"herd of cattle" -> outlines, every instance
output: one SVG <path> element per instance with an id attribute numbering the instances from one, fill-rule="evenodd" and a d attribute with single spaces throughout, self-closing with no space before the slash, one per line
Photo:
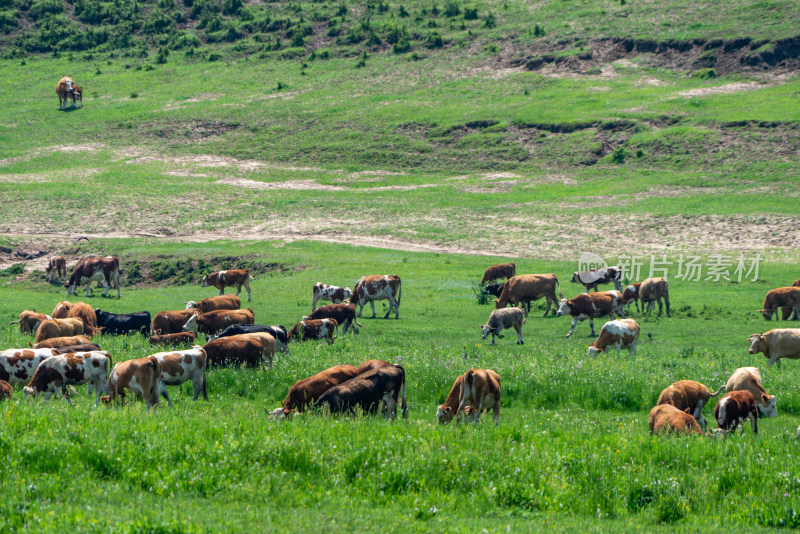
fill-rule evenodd
<path id="1" fill-rule="evenodd" d="M 220 295 L 186 303 L 185 309 L 159 312 L 153 318 L 148 311 L 116 315 L 82 303 L 60 302 L 50 315 L 24 310 L 16 322 L 23 333 L 36 333 L 33 349 L 10 349 L 0 352 L 0 399 L 11 396 L 12 384 L 23 385 L 25 394 L 49 397 L 60 392 L 70 403 L 69 388 L 87 383 L 99 401 L 110 403 L 131 391 L 143 398 L 149 411 L 163 397 L 172 406 L 166 387 L 192 381 L 195 401 L 201 395 L 208 401 L 206 378 L 207 367 L 229 364 L 272 367 L 275 350 L 287 351 L 290 341 L 323 340 L 333 344 L 339 328 L 356 333 L 365 303 L 370 303 L 375 318 L 374 300 L 389 300 L 386 319 L 393 310 L 398 319 L 402 280 L 396 275 L 374 275 L 360 278 L 352 289 L 317 283 L 312 288 L 312 312 L 288 330 L 282 325 L 257 325 L 252 309 L 242 309 L 239 294 L 244 286 L 251 301 L 249 270 L 226 270 L 204 276 L 200 285 L 219 288 Z M 612 347 L 635 354 L 641 328 L 634 319 L 625 317 L 625 307 L 651 311 L 655 304 L 670 317 L 668 282 L 663 278 L 652 278 L 621 288 L 622 269 L 615 267 L 573 273 L 571 282 L 583 284 L 586 291 L 571 299 L 563 298 L 556 274 L 516 274 L 515 263 L 490 266 L 480 283 L 485 293 L 496 295 L 495 309 L 482 329 L 482 337 L 503 338 L 502 329 L 515 329 L 518 344 L 523 344 L 522 329 L 533 301 L 546 298 L 545 315 L 571 316 L 570 338 L 578 322 L 588 319 L 594 337 L 594 317 L 610 317 L 587 352 L 593 356 Z M 294 384 L 280 407 L 268 413 L 280 419 L 312 408 L 351 413 L 356 408 L 395 419 L 399 402 L 403 417 L 407 417 L 404 368 L 381 360 L 369 360 L 359 366 L 337 365 Z M 704 384 L 689 380 L 677 381 L 662 392 L 649 417 L 650 431 L 707 432 L 702 410 L 709 399 L 726 391 L 713 410 L 721 433 L 734 431 L 740 422 L 749 419 L 755 433 L 759 411 L 768 417 L 777 414 L 774 396 L 766 394 L 756 367 L 739 368 L 714 395 Z M 498 422 L 501 391 L 499 374 L 489 369 L 471 369 L 458 377 L 436 416 L 441 424 L 463 415 L 476 421 L 481 413 L 492 409 L 494 422 Z M 98 334 L 124 334 L 137 332 L 148 336 L 151 345 L 192 345 L 190 349 L 168 351 L 113 364 L 111 355 L 89 338 Z M 65 286 L 69 296 L 85 283 L 87 292 L 92 281 L 104 283 L 106 296 L 110 287 L 116 288 L 119 298 L 119 260 L 112 256 L 80 259 Z M 800 329 L 776 329 L 749 337 L 751 354 L 764 353 L 770 365 L 782 358 L 800 358 Z M 793 286 L 768 291 L 761 314 L 769 321 L 780 307 L 784 319 L 800 320 L 800 279 Z M 65 259 L 55 256 L 46 271 L 50 278 L 67 276 Z M 616 290 L 599 292 L 598 284 L 614 283 Z M 206 336 L 206 345 L 194 345 L 200 333 Z M 224 295 L 225 287 L 236 287 L 236 295 Z M 316 307 L 321 300 L 332 304 Z"/>

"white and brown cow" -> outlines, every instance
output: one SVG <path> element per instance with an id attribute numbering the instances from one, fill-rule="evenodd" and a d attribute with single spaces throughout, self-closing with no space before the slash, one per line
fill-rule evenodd
<path id="1" fill-rule="evenodd" d="M 765 320 L 771 320 L 774 313 L 777 321 L 779 317 L 778 308 L 791 308 L 792 311 L 789 317 L 790 320 L 800 320 L 800 287 L 791 286 L 789 287 L 784 287 L 771 290 L 766 294 L 762 309 L 760 311 Z"/>
<path id="2" fill-rule="evenodd" d="M 352 290 L 348 287 L 340 287 L 318 282 L 314 284 L 312 291 L 312 313 L 317 307 L 317 303 L 320 301 L 329 301 L 334 304 L 338 304 L 346 301 L 350 299 L 352 295 Z"/>
<path id="3" fill-rule="evenodd" d="M 248 301 L 251 301 L 251 291 L 249 282 L 252 278 L 249 269 L 242 269 L 238 270 L 229 270 L 214 272 L 203 277 L 200 284 L 203 287 L 211 286 L 220 289 L 219 295 L 223 295 L 226 287 L 237 287 L 236 296 L 240 294 L 242 285 L 245 287 L 248 293 Z"/>
<path id="4" fill-rule="evenodd" d="M 80 260 L 75 266 L 69 280 L 64 286 L 67 290 L 67 295 L 75 294 L 78 286 L 86 284 L 85 295 L 88 296 L 89 288 L 93 281 L 101 282 L 105 285 L 104 297 L 108 296 L 109 288 L 113 287 L 117 290 L 118 298 L 121 298 L 119 279 L 119 261 L 116 257 L 110 256 L 104 257 L 93 257 Z"/>
<path id="5" fill-rule="evenodd" d="M 514 328 L 517 333 L 517 345 L 525 344 L 521 332 L 523 324 L 525 324 L 527 316 L 524 308 L 512 307 L 514 308 L 507 308 L 497 309 L 492 312 L 486 324 L 482 325 L 482 334 L 481 339 L 485 339 L 490 333 L 492 336 L 492 344 L 495 344 L 495 336 L 502 339 L 504 337 L 500 332 L 504 329 Z"/>
<path id="6" fill-rule="evenodd" d="M 241 308 L 241 301 L 239 297 L 235 295 L 221 295 L 205 298 L 197 302 L 193 301 L 187 301 L 185 310 L 196 308 L 202 311 L 200 313 L 206 313 L 212 311 L 225 309 L 232 310 L 236 310 Z"/>
<path id="7" fill-rule="evenodd" d="M 5 380 L 13 384 L 27 384 L 33 376 L 40 363 L 44 360 L 58 353 L 52 349 L 33 349 L 21 348 L 19 349 L 8 349 L 0 352 L 0 379 Z"/>
<path id="8" fill-rule="evenodd" d="M 479 285 L 482 286 L 488 282 L 493 282 L 502 279 L 508 279 L 514 277 L 516 273 L 516 268 L 515 263 L 507 263 L 503 264 L 499 264 L 493 265 L 486 269 Z"/>
<path id="9" fill-rule="evenodd" d="M 161 364 L 155 356 L 147 356 L 118 363 L 113 369 L 107 381 L 108 394 L 102 397 L 103 404 L 110 405 L 117 397 L 124 402 L 126 390 L 132 391 L 144 399 L 148 412 L 152 406 L 157 406 L 159 402 L 159 394 L 161 386 L 162 369 Z"/>
<path id="10" fill-rule="evenodd" d="M 285 399 L 280 407 L 271 412 L 276 419 L 282 419 L 294 412 L 301 413 L 312 404 L 328 390 L 349 380 L 360 374 L 359 370 L 354 366 L 346 364 L 329 368 L 307 378 L 297 381 L 290 389 Z"/>
<path id="11" fill-rule="evenodd" d="M 170 407 L 173 406 L 165 386 L 175 386 L 180 385 L 191 379 L 194 392 L 194 401 L 196 401 L 201 393 L 206 401 L 208 401 L 206 378 L 207 356 L 203 348 L 195 344 L 191 349 L 179 351 L 161 352 L 151 355 L 156 358 L 161 365 L 161 381 L 159 385 L 160 393 L 167 401 Z"/>
<path id="12" fill-rule="evenodd" d="M 748 337 L 748 340 L 751 344 L 749 351 L 750 354 L 754 354 L 763 353 L 768 360 L 768 366 L 772 366 L 777 361 L 780 367 L 780 358 L 795 359 L 800 359 L 800 329 L 773 329 L 761 334 L 754 334 Z"/>
<path id="13" fill-rule="evenodd" d="M 463 375 L 462 388 L 462 393 L 458 409 L 456 413 L 457 423 L 459 422 L 459 415 L 463 410 L 472 422 L 477 422 L 483 411 L 493 410 L 493 422 L 498 425 L 501 393 L 500 377 L 496 372 L 490 369 L 470 369 Z"/>
<path id="14" fill-rule="evenodd" d="M 49 319 L 42 322 L 37 329 L 36 334 L 35 342 L 40 343 L 45 340 L 57 337 L 61 337 L 76 336 L 84 334 L 84 326 L 83 322 L 80 318 L 72 317 L 74 318 L 56 319 Z"/>
<path id="15" fill-rule="evenodd" d="M 399 276 L 395 275 L 371 275 L 363 277 L 357 281 L 349 301 L 351 304 L 359 306 L 358 317 L 361 317 L 365 303 L 369 302 L 372 308 L 372 318 L 376 317 L 374 301 L 388 299 L 390 304 L 384 318 L 388 317 L 394 307 L 395 313 L 395 319 L 399 319 L 399 307 L 401 296 L 401 280 Z"/>
<path id="16" fill-rule="evenodd" d="M 738 424 L 749 418 L 754 434 L 757 434 L 757 428 L 758 412 L 753 394 L 749 391 L 743 390 L 729 392 L 717 402 L 714 411 L 714 415 L 717 420 L 720 431 L 724 434 L 734 434 Z"/>
<path id="17" fill-rule="evenodd" d="M 649 415 L 648 422 L 651 434 L 672 433 L 680 434 L 681 433 L 691 434 L 694 433 L 701 434 L 705 431 L 702 430 L 693 416 L 678 408 L 669 404 L 659 404 L 652 409 Z"/>
<path id="18" fill-rule="evenodd" d="M 658 398 L 657 405 L 667 404 L 675 407 L 680 410 L 692 415 L 692 416 L 705 432 L 707 428 L 707 423 L 701 412 L 711 397 L 715 397 L 722 393 L 726 386 L 721 386 L 713 395 L 706 386 L 699 382 L 688 380 L 682 380 L 673 383 L 662 391 Z"/>
<path id="19" fill-rule="evenodd" d="M 530 312 L 530 302 L 535 301 L 541 298 L 546 298 L 545 317 L 550 310 L 552 305 L 558 302 L 556 295 L 557 289 L 559 298 L 563 296 L 560 291 L 558 277 L 554 274 L 528 274 L 511 277 L 504 284 L 502 291 L 495 303 L 496 309 L 505 308 L 509 303 L 513 306 L 526 305 L 527 311 Z"/>
<path id="20" fill-rule="evenodd" d="M 741 391 L 748 391 L 754 396 L 758 409 L 764 417 L 772 417 L 777 416 L 776 397 L 768 394 L 763 387 L 759 370 L 754 367 L 744 367 L 736 369 L 729 379 L 726 385 L 726 392 Z"/>
<path id="21" fill-rule="evenodd" d="M 19 320 L 10 322 L 9 325 L 19 324 L 20 332 L 24 334 L 36 332 L 42 321 L 53 318 L 51 316 L 29 310 L 25 310 L 19 314 Z"/>
<path id="22" fill-rule="evenodd" d="M 184 331 L 183 327 L 190 317 L 203 313 L 195 307 L 190 309 L 169 311 L 164 311 L 157 313 L 153 319 L 151 327 L 151 335 L 163 335 L 182 332 Z"/>
<path id="23" fill-rule="evenodd" d="M 356 316 L 355 305 L 348 303 L 325 305 L 318 308 L 308 316 L 302 318 L 303 321 L 318 319 L 330 318 L 335 319 L 337 323 L 343 328 L 343 334 L 352 329 L 353 333 L 359 333 L 355 326 L 363 327 L 365 326 L 357 321 Z"/>
<path id="24" fill-rule="evenodd" d="M 618 315 L 624 318 L 622 303 L 621 292 L 614 290 L 609 291 L 590 293 L 586 292 L 578 295 L 572 299 L 561 299 L 556 315 L 559 316 L 566 316 L 568 315 L 572 317 L 572 325 L 570 330 L 566 337 L 571 337 L 575 327 L 579 321 L 590 319 L 591 336 L 595 336 L 593 321 L 595 317 L 603 317 L 607 315 L 614 319 Z"/>
<path id="25" fill-rule="evenodd" d="M 48 266 L 44 269 L 48 280 L 51 284 L 66 277 L 66 259 L 62 256 L 54 256 L 49 259 Z"/>
<path id="26" fill-rule="evenodd" d="M 615 348 L 619 357 L 620 351 L 623 347 L 628 350 L 630 356 L 635 356 L 635 352 L 639 337 L 640 327 L 637 322 L 633 319 L 628 318 L 609 321 L 602 326 L 600 336 L 588 347 L 588 355 L 593 356 L 605 351 L 610 347 Z"/>
<path id="27" fill-rule="evenodd" d="M 324 318 L 326 319 L 307 320 L 301 321 L 295 324 L 287 334 L 287 341 L 298 340 L 296 341 L 315 340 L 320 340 L 324 339 L 329 344 L 333 344 L 335 340 L 335 332 L 338 327 L 338 322 L 332 318 Z"/>
<path id="28" fill-rule="evenodd" d="M 191 331 L 195 333 L 216 334 L 233 324 L 254 324 L 254 314 L 252 309 L 247 309 L 229 310 L 225 309 L 208 312 L 200 315 L 196 314 L 191 315 L 183 326 L 183 330 L 187 331 Z"/>
<path id="29" fill-rule="evenodd" d="M 29 383 L 23 390 L 27 395 L 35 396 L 43 393 L 47 402 L 54 393 L 62 392 L 67 401 L 72 404 L 67 386 L 78 386 L 88 383 L 93 387 L 96 393 L 96 403 L 100 402 L 101 391 L 107 391 L 110 365 L 112 361 L 109 353 L 105 351 L 92 351 L 50 356 L 40 363 Z"/>
<path id="30" fill-rule="evenodd" d="M 622 292 L 621 283 L 623 271 L 619 265 L 611 267 L 599 268 L 581 272 L 574 272 L 570 282 L 577 283 L 583 284 L 587 292 L 593 288 L 597 293 L 599 284 L 613 283 L 616 290 Z"/>
<path id="31" fill-rule="evenodd" d="M 437 409 L 436 419 L 439 424 L 445 424 L 449 423 L 458 411 L 462 395 L 462 388 L 464 377 L 464 375 L 459 375 L 456 379 L 444 403 L 438 406 Z"/>
<path id="32" fill-rule="evenodd" d="M 642 283 L 643 282 L 638 282 L 627 286 L 622 293 L 622 302 L 623 306 L 627 312 L 629 312 L 631 303 L 635 304 L 636 310 L 639 314 L 639 289 Z"/>

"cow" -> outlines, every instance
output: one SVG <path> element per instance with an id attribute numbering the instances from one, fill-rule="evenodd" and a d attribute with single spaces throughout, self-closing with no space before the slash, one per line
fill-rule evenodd
<path id="1" fill-rule="evenodd" d="M 640 327 L 635 319 L 625 319 L 613 320 L 605 323 L 601 329 L 599 337 L 589 346 L 587 351 L 589 356 L 595 356 L 611 347 L 615 348 L 619 357 L 621 348 L 626 348 L 629 352 L 629 356 L 635 356 L 635 352 L 639 337 Z"/>
<path id="2" fill-rule="evenodd" d="M 458 424 L 460 412 L 465 411 L 472 422 L 477 422 L 483 411 L 493 410 L 493 422 L 498 425 L 501 394 L 501 386 L 499 374 L 490 369 L 470 369 L 463 375 L 461 399 L 455 415 Z"/>
<path id="3" fill-rule="evenodd" d="M 160 394 L 167 400 L 169 407 L 173 406 L 167 391 L 166 385 L 177 386 L 189 380 L 192 381 L 194 396 L 193 400 L 196 401 L 202 392 L 204 400 L 208 401 L 206 378 L 207 355 L 201 346 L 195 345 L 190 350 L 163 352 L 150 355 L 156 358 L 161 365 L 161 380 L 159 384 Z"/>
<path id="4" fill-rule="evenodd" d="M 633 284 L 626 287 L 622 293 L 622 303 L 626 311 L 629 312 L 631 303 L 634 303 L 636 308 L 636 312 L 639 313 L 639 289 L 643 282 L 638 282 Z M 642 310 L 644 312 L 644 306 Z"/>
<path id="5" fill-rule="evenodd" d="M 201 314 L 200 309 L 192 308 L 192 309 L 169 311 L 164 311 L 157 313 L 153 319 L 151 327 L 151 335 L 163 335 L 182 332 L 184 331 L 183 326 L 193 315 Z"/>
<path id="6" fill-rule="evenodd" d="M 67 104 L 67 98 L 70 97 L 73 99 L 73 107 L 75 107 L 75 98 L 72 79 L 68 77 L 62 77 L 57 84 L 56 88 L 56 92 L 59 99 L 59 108 L 64 109 Z"/>
<path id="7" fill-rule="evenodd" d="M 381 367 L 392 365 L 391 363 L 383 360 L 372 359 L 364 362 L 357 367 L 358 374 L 362 374 L 370 370 L 375 369 Z"/>
<path id="8" fill-rule="evenodd" d="M 288 348 L 287 329 L 282 325 L 272 325 L 272 326 L 252 324 L 235 324 L 229 326 L 217 335 L 208 335 L 208 341 L 221 338 L 248 333 L 265 332 L 271 334 L 275 339 L 276 345 L 276 349 L 287 354 Z"/>
<path id="9" fill-rule="evenodd" d="M 240 294 L 243 284 L 248 293 L 248 301 L 251 301 L 251 291 L 249 282 L 252 278 L 249 270 L 243 269 L 241 270 L 230 270 L 215 272 L 207 275 L 203 277 L 200 284 L 202 288 L 210 286 L 220 289 L 219 295 L 223 295 L 225 287 L 237 287 L 236 296 Z"/>
<path id="10" fill-rule="evenodd" d="M 754 367 L 744 367 L 736 369 L 729 379 L 726 385 L 726 392 L 740 391 L 745 390 L 750 392 L 755 399 L 758 409 L 763 416 L 768 417 L 772 417 L 777 416 L 776 396 L 767 394 L 763 387 L 759 370 Z"/>
<path id="11" fill-rule="evenodd" d="M 51 319 L 43 321 L 38 327 L 36 335 L 35 342 L 39 343 L 47 339 L 58 337 L 75 336 L 84 334 L 84 325 L 80 318 L 74 318 L 56 319 Z"/>
<path id="12" fill-rule="evenodd" d="M 194 332 L 178 332 L 176 333 L 150 336 L 149 341 L 150 345 L 161 345 L 176 346 L 180 344 L 193 344 L 195 340 L 196 336 Z"/>
<path id="13" fill-rule="evenodd" d="M 666 308 L 666 316 L 670 318 L 670 303 L 669 298 L 668 283 L 666 279 L 662 277 L 645 279 L 639 288 L 638 297 L 642 304 L 642 313 L 646 304 L 648 307 L 648 312 L 654 301 L 658 304 L 658 312 L 657 317 L 660 317 L 662 313 L 662 297 Z"/>
<path id="14" fill-rule="evenodd" d="M 546 308 L 543 316 L 547 316 L 552 304 L 558 302 L 556 298 L 556 289 L 560 298 L 564 297 L 561 293 L 558 279 L 555 274 L 528 274 L 511 277 L 507 280 L 500 295 L 495 303 L 496 309 L 505 308 L 509 303 L 513 306 L 527 302 L 527 311 L 530 312 L 530 302 L 546 297 Z"/>
<path id="15" fill-rule="evenodd" d="M 502 293 L 503 289 L 505 285 L 505 282 L 495 284 L 490 284 L 486 286 L 482 289 L 482 295 L 491 295 L 497 298 L 499 298 Z"/>
<path id="16" fill-rule="evenodd" d="M 464 377 L 464 375 L 459 375 L 456 379 L 444 403 L 438 406 L 437 409 L 436 419 L 439 424 L 448 424 L 456 414 L 459 407 L 462 395 L 462 388 Z"/>
<path id="17" fill-rule="evenodd" d="M 76 100 L 80 103 L 80 107 L 83 107 L 82 99 L 82 95 L 83 91 L 82 88 L 73 82 L 72 87 L 73 106 Z"/>
<path id="18" fill-rule="evenodd" d="M 371 275 L 363 277 L 356 282 L 351 296 L 349 300 L 350 304 L 359 306 L 358 317 L 361 317 L 365 303 L 369 302 L 372 309 L 372 318 L 376 317 L 374 301 L 388 299 L 390 304 L 386 313 L 384 319 L 388 318 L 393 308 L 395 311 L 395 319 L 399 319 L 399 307 L 401 296 L 401 280 L 399 276 L 395 275 Z"/>
<path id="19" fill-rule="evenodd" d="M 354 407 L 359 406 L 364 413 L 377 413 L 380 403 L 384 405 L 383 413 L 390 419 L 396 419 L 398 395 L 401 399 L 402 417 L 407 419 L 407 405 L 405 389 L 405 370 L 399 365 L 390 365 L 372 369 L 341 384 L 332 387 L 320 396 L 313 405 L 316 410 L 326 407 L 329 413 L 353 412 Z"/>
<path id="20" fill-rule="evenodd" d="M 312 291 L 312 313 L 317 307 L 317 303 L 320 301 L 329 301 L 334 304 L 338 304 L 346 301 L 350 299 L 352 295 L 352 290 L 348 287 L 341 288 L 340 287 L 318 282 L 314 284 Z"/>
<path id="21" fill-rule="evenodd" d="M 7 381 L 13 384 L 27 384 L 33 376 L 41 361 L 57 354 L 55 350 L 51 349 L 21 349 L 8 349 L 0 352 L 0 379 Z"/>
<path id="22" fill-rule="evenodd" d="M 703 416 L 702 411 L 710 398 L 718 396 L 722 393 L 726 386 L 721 386 L 713 395 L 706 386 L 699 382 L 688 380 L 680 380 L 672 384 L 667 388 L 662 391 L 658 398 L 657 405 L 667 404 L 691 415 L 700 426 L 705 433 L 707 427 L 707 422 Z"/>
<path id="23" fill-rule="evenodd" d="M 341 303 L 322 306 L 318 308 L 308 316 L 303 317 L 302 320 L 305 321 L 316 319 L 332 318 L 336 320 L 339 325 L 343 328 L 343 333 L 347 333 L 348 329 L 352 329 L 353 333 L 359 333 L 355 326 L 364 327 L 364 325 L 358 322 L 356 318 L 355 307 L 352 303 Z"/>
<path id="24" fill-rule="evenodd" d="M 13 389 L 10 383 L 4 380 L 0 380 L 0 401 L 12 398 Z"/>
<path id="25" fill-rule="evenodd" d="M 621 299 L 621 293 L 612 289 L 611 291 L 590 293 L 586 292 L 578 295 L 571 300 L 561 299 L 556 315 L 559 316 L 564 316 L 568 315 L 572 316 L 572 326 L 566 337 L 570 338 L 577 323 L 588 318 L 590 320 L 591 336 L 595 336 L 593 325 L 593 321 L 595 317 L 603 317 L 607 315 L 614 319 L 618 315 L 624 318 Z"/>
<path id="26" fill-rule="evenodd" d="M 216 334 L 232 324 L 254 324 L 254 314 L 252 309 L 229 310 L 217 310 L 199 315 L 194 313 L 183 326 L 183 330 L 187 331 L 191 331 L 195 333 Z"/>
<path id="27" fill-rule="evenodd" d="M 52 313 L 52 318 L 67 318 L 69 312 L 73 305 L 73 303 L 69 301 L 62 301 L 56 305 Z"/>
<path id="28" fill-rule="evenodd" d="M 72 404 L 67 386 L 71 385 L 78 386 L 88 383 L 93 386 L 96 394 L 96 403 L 100 402 L 101 391 L 107 391 L 109 372 L 109 367 L 112 362 L 110 354 L 105 351 L 91 351 L 58 355 L 54 355 L 42 361 L 37 368 L 29 384 L 22 389 L 26 395 L 36 396 L 43 393 L 47 402 L 52 395 L 61 391 L 69 404 Z"/>
<path id="29" fill-rule="evenodd" d="M 494 282 L 501 279 L 508 279 L 514 277 L 516 269 L 515 263 L 506 263 L 504 264 L 499 264 L 493 265 L 486 269 L 479 285 L 482 286 L 488 282 Z"/>
<path id="30" fill-rule="evenodd" d="M 110 405 L 117 397 L 124 402 L 126 389 L 135 393 L 143 398 L 148 412 L 152 406 L 158 406 L 162 375 L 162 365 L 153 355 L 118 363 L 112 370 L 107 382 L 108 395 L 101 397 L 103 404 Z"/>
<path id="31" fill-rule="evenodd" d="M 772 319 L 774 313 L 777 321 L 778 319 L 778 308 L 791 308 L 790 320 L 796 320 L 800 319 L 800 287 L 789 286 L 791 287 L 784 287 L 771 290 L 766 294 L 763 307 L 760 311 L 764 319 L 768 321 Z"/>
<path id="32" fill-rule="evenodd" d="M 271 412 L 276 419 L 285 418 L 293 412 L 302 413 L 308 406 L 313 404 L 319 397 L 332 387 L 337 386 L 361 374 L 354 366 L 345 364 L 332 367 L 309 377 L 298 381 L 291 387 L 285 399 L 280 407 Z"/>
<path id="33" fill-rule="evenodd" d="M 753 394 L 749 391 L 743 390 L 728 393 L 718 401 L 714 409 L 714 415 L 718 423 L 718 427 L 723 434 L 734 434 L 738 425 L 746 419 L 750 420 L 751 427 L 756 435 L 757 429 L 758 412 Z"/>
<path id="34" fill-rule="evenodd" d="M 221 366 L 229 364 L 234 364 L 236 365 L 244 363 L 251 368 L 256 368 L 265 360 L 268 347 L 265 347 L 260 340 L 248 337 L 248 333 L 242 335 L 232 336 L 216 339 L 205 344 L 202 348 L 206 351 L 209 366 Z"/>
<path id="35" fill-rule="evenodd" d="M 185 310 L 195 308 L 201 310 L 201 313 L 206 313 L 212 311 L 225 309 L 232 310 L 237 310 L 241 308 L 241 301 L 239 297 L 235 295 L 221 295 L 205 298 L 197 302 L 193 301 L 187 301 Z"/>
<path id="36" fill-rule="evenodd" d="M 800 359 L 800 329 L 773 329 L 761 334 L 754 334 L 749 336 L 748 340 L 751 344 L 748 354 L 754 354 L 763 353 L 768 360 L 768 366 L 772 366 L 777 361 L 780 367 L 780 358 L 795 359 Z"/>
<path id="37" fill-rule="evenodd" d="M 524 308 L 515 308 L 509 308 L 497 309 L 492 312 L 486 324 L 482 325 L 482 334 L 481 339 L 485 339 L 491 332 L 492 338 L 492 344 L 495 344 L 495 337 L 501 338 L 505 337 L 499 333 L 504 329 L 514 328 L 517 333 L 517 345 L 524 344 L 521 332 L 522 326 L 526 321 L 527 315 Z"/>
<path id="38" fill-rule="evenodd" d="M 78 352 L 86 352 L 97 351 L 102 350 L 101 346 L 95 343 L 83 343 L 81 344 L 71 345 L 62 347 L 54 348 L 55 352 L 58 354 L 64 354 Z"/>
<path id="39" fill-rule="evenodd" d="M 83 323 L 85 333 L 90 336 L 94 336 L 102 330 L 97 327 L 97 317 L 94 309 L 90 305 L 83 302 L 78 302 L 73 304 L 68 313 L 67 318 L 79 318 Z"/>
<path id="40" fill-rule="evenodd" d="M 242 334 L 238 336 L 241 339 L 256 339 L 262 346 L 262 359 L 264 362 L 266 367 L 272 368 L 276 347 L 276 340 L 272 335 L 266 332 L 251 332 L 253 333 Z"/>
<path id="41" fill-rule="evenodd" d="M 10 322 L 9 325 L 19 324 L 20 333 L 35 333 L 42 321 L 49 319 L 52 319 L 52 316 L 29 310 L 25 310 L 19 314 L 19 320 Z"/>
<path id="42" fill-rule="evenodd" d="M 104 311 L 98 308 L 94 310 L 97 318 L 97 326 L 103 328 L 102 334 L 120 334 L 124 335 L 130 332 L 138 331 L 141 335 L 146 336 L 151 324 L 151 316 L 149 312 L 145 311 L 128 314 L 116 314 Z"/>
<path id="43" fill-rule="evenodd" d="M 700 427 L 694 417 L 682 410 L 670 404 L 659 404 L 653 408 L 650 412 L 648 420 L 649 428 L 651 434 L 662 433 L 670 433 L 703 434 L 705 430 Z"/>
<path id="44" fill-rule="evenodd" d="M 782 308 L 782 320 L 788 320 L 793 312 L 793 308 L 790 306 L 786 306 Z M 800 287 L 800 279 L 797 279 L 792 285 L 792 287 Z"/>
<path id="45" fill-rule="evenodd" d="M 56 282 L 66 277 L 66 259 L 62 256 L 54 256 L 49 259 L 48 265 L 45 269 L 45 272 L 50 283 Z"/>
<path id="46" fill-rule="evenodd" d="M 78 286 L 86 284 L 85 294 L 88 298 L 88 292 L 92 281 L 102 282 L 105 286 L 104 297 L 108 296 L 109 288 L 113 287 L 117 290 L 118 298 L 121 298 L 119 279 L 119 261 L 116 257 L 110 256 L 104 257 L 93 257 L 80 260 L 76 264 L 68 282 L 64 286 L 67 290 L 67 295 L 71 295 L 75 293 Z"/>
<path id="47" fill-rule="evenodd" d="M 338 327 L 337 320 L 330 318 L 299 321 L 293 326 L 287 335 L 288 341 L 296 340 L 299 341 L 325 339 L 328 344 L 333 344 L 335 340 L 335 332 Z"/>
<path id="48" fill-rule="evenodd" d="M 611 267 L 599 268 L 581 272 L 574 272 L 570 281 L 572 283 L 579 283 L 583 285 L 588 293 L 593 288 L 597 293 L 599 284 L 613 283 L 616 290 L 622 292 L 621 282 L 623 271 L 621 267 L 617 266 Z"/>
<path id="49" fill-rule="evenodd" d="M 47 339 L 34 345 L 34 349 L 45 348 L 59 348 L 74 345 L 91 343 L 90 338 L 84 335 L 78 335 L 76 336 L 56 337 Z"/>

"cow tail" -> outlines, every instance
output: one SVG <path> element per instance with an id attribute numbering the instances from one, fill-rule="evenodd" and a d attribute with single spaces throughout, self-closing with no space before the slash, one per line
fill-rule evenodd
<path id="1" fill-rule="evenodd" d="M 155 407 L 158 403 L 159 399 L 159 387 L 161 380 L 161 366 L 159 360 L 153 356 L 150 356 L 150 364 L 153 366 L 155 379 L 151 387 L 151 405 Z"/>
<path id="2" fill-rule="evenodd" d="M 357 326 L 364 328 L 366 326 L 358 322 L 354 314 L 353 321 Z"/>
<path id="3" fill-rule="evenodd" d="M 405 385 L 406 382 L 405 377 L 405 371 L 403 375 L 403 380 L 401 386 L 401 400 L 402 416 L 404 419 L 408 419 L 408 409 L 406 396 Z"/>
<path id="4" fill-rule="evenodd" d="M 13 321 L 8 324 L 10 325 L 17 324 L 21 323 L 21 320 L 16 320 L 18 321 Z"/>
<path id="5" fill-rule="evenodd" d="M 399 307 L 401 299 L 402 283 L 401 281 L 398 277 L 398 283 L 399 281 L 398 287 L 398 291 L 396 299 L 398 305 Z"/>
<path id="6" fill-rule="evenodd" d="M 560 289 L 560 284 L 558 279 L 557 276 L 554 276 L 556 283 L 556 287 L 558 290 L 558 296 L 559 300 L 564 299 L 563 294 Z"/>
<path id="7" fill-rule="evenodd" d="M 726 389 L 726 385 L 722 385 L 724 386 L 720 386 L 720 388 L 714 393 L 709 396 L 711 397 L 715 397 L 717 396 Z"/>

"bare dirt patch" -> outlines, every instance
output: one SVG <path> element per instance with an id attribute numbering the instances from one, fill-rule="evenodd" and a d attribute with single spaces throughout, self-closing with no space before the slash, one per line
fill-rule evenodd
<path id="1" fill-rule="evenodd" d="M 738 83 L 727 84 L 722 86 L 699 88 L 678 92 L 677 96 L 685 97 L 688 98 L 698 96 L 703 96 L 721 94 L 729 94 L 739 92 L 756 90 L 769 87 L 770 85 L 766 84 L 762 84 L 755 82 L 740 82 Z"/>
<path id="2" fill-rule="evenodd" d="M 305 190 L 342 191 L 348 190 L 348 188 L 341 186 L 322 184 L 310 179 L 300 180 L 292 180 L 277 182 L 265 182 L 237 177 L 226 177 L 218 180 L 214 183 L 253 189 L 261 189 L 265 190 L 272 189 Z"/>

